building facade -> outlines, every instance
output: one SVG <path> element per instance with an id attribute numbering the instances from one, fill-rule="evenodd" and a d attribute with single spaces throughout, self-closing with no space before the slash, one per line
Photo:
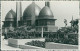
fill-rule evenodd
<path id="1" fill-rule="evenodd" d="M 4 25 L 3 23 L 3 32 L 7 32 L 11 30 L 12 31 L 17 27 L 24 26 L 25 25 L 29 27 L 34 27 L 31 29 L 33 29 L 37 32 L 42 32 L 43 29 L 43 32 L 57 32 L 58 28 L 59 27 L 55 26 L 55 21 L 58 19 L 55 19 L 53 14 L 50 8 L 50 3 L 49 2 L 45 2 L 45 5 L 42 9 L 37 5 L 33 2 L 24 10 L 23 15 L 22 17 L 22 7 L 21 2 L 17 2 L 16 5 L 16 14 L 12 9 L 6 14 L 5 21 L 3 21 Z"/>

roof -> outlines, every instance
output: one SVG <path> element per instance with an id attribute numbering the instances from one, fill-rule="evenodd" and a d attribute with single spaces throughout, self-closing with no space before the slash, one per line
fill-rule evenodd
<path id="1" fill-rule="evenodd" d="M 54 19 L 54 18 L 53 14 L 51 10 L 48 6 L 44 6 L 46 7 L 43 7 L 39 14 L 38 18 L 45 18 L 50 19 Z"/>
<path id="2" fill-rule="evenodd" d="M 29 18 L 30 20 L 33 15 L 34 13 L 36 17 L 38 16 L 41 9 L 40 7 L 33 2 L 33 3 L 28 6 L 24 11 L 23 15 L 23 19 L 28 19 Z"/>
<path id="3" fill-rule="evenodd" d="M 6 14 L 5 21 L 14 21 L 14 18 L 16 18 L 16 14 L 12 9 Z"/>

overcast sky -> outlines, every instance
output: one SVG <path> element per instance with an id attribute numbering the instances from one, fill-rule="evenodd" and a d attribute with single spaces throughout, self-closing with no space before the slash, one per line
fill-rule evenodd
<path id="1" fill-rule="evenodd" d="M 52 11 L 55 19 L 57 19 L 55 22 L 55 26 L 62 27 L 64 27 L 65 26 L 64 21 L 64 19 L 66 19 L 69 27 L 70 25 L 69 21 L 70 22 L 72 18 L 73 15 L 73 19 L 75 19 L 79 18 L 79 2 L 77 1 L 51 1 L 50 4 L 50 8 Z M 2 16 L 1 20 L 4 21 L 4 19 L 9 10 L 13 9 L 16 13 L 16 1 L 2 1 L 1 6 L 1 10 L 2 8 L 1 13 L 1 18 Z M 26 2 L 22 1 L 22 13 L 24 12 L 25 8 L 28 8 L 26 7 L 32 3 L 33 2 L 29 1 L 24 1 Z M 41 1 L 36 1 L 38 2 L 34 2 L 42 9 L 45 5 L 45 2 Z M 3 23 L 2 22 L 2 24 L 3 24 Z"/>

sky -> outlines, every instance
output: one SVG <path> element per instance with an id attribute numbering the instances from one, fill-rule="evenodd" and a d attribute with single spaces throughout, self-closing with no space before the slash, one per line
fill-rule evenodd
<path id="1" fill-rule="evenodd" d="M 67 24 L 69 24 L 66 26 L 70 26 L 71 25 L 70 22 L 72 19 L 72 15 L 74 20 L 78 18 L 79 18 L 79 2 L 77 1 L 50 1 L 50 8 L 52 11 L 55 19 L 57 19 L 55 22 L 55 26 L 58 26 L 58 28 L 63 27 L 65 26 L 64 21 L 65 18 L 67 20 Z M 2 21 L 6 20 L 5 19 L 6 14 L 10 11 L 9 10 L 13 9 L 16 13 L 16 1 L 2 1 L 1 4 L 1 21 Z M 21 2 L 22 4 L 22 13 L 23 13 L 26 8 L 33 2 L 31 1 L 23 1 Z M 43 1 L 35 1 L 35 5 L 36 3 L 41 9 L 45 6 L 45 2 Z M 0 23 L 4 24 L 2 22 Z M 22 14 L 22 15 L 23 15 L 24 14 Z"/>

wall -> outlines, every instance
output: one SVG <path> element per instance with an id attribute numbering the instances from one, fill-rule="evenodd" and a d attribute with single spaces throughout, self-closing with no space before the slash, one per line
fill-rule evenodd
<path id="1" fill-rule="evenodd" d="M 48 26 L 48 31 L 51 32 L 57 32 L 58 28 L 57 26 Z"/>
<path id="2" fill-rule="evenodd" d="M 9 40 L 8 38 L 8 45 L 14 47 L 16 47 L 17 49 L 18 45 L 18 41 L 14 39 L 10 38 Z"/>

